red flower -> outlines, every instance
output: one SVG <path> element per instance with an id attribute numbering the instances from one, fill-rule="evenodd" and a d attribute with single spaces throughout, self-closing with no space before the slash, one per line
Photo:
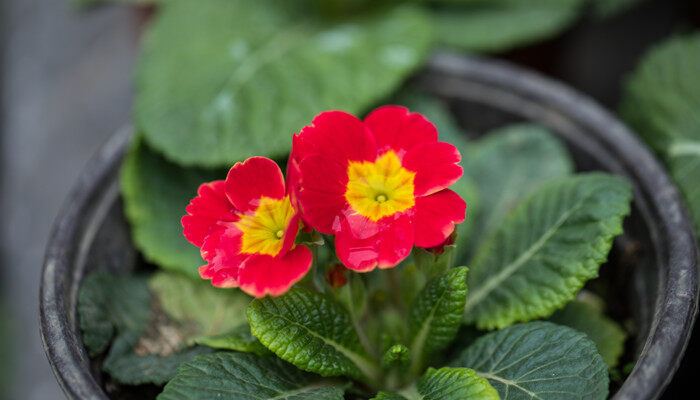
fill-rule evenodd
<path id="1" fill-rule="evenodd" d="M 275 296 L 282 294 L 303 277 L 311 266 L 312 254 L 307 247 L 294 244 L 299 228 L 299 218 L 285 191 L 284 178 L 280 169 L 273 161 L 262 157 L 253 157 L 242 163 L 238 163 L 231 168 L 225 181 L 216 181 L 199 186 L 198 194 L 186 208 L 187 214 L 181 219 L 185 237 L 192 243 L 201 248 L 201 255 L 209 263 L 198 269 L 202 278 L 211 280 L 213 285 L 219 287 L 239 287 L 248 294 L 258 297 L 268 294 Z"/>
<path id="2" fill-rule="evenodd" d="M 408 256 L 413 245 L 427 248 L 439 245 L 453 232 L 455 224 L 465 220 L 466 204 L 457 194 L 447 188 L 462 176 L 462 168 L 457 164 L 461 159 L 458 150 L 450 143 L 439 142 L 436 127 L 420 114 L 411 113 L 404 107 L 386 106 L 374 111 L 363 121 L 347 113 L 335 111 L 321 113 L 295 137 L 288 167 L 288 183 L 293 201 L 297 204 L 305 222 L 322 233 L 335 235 L 336 251 L 340 259 L 347 267 L 357 271 L 369 271 L 377 267 L 390 269 Z"/>

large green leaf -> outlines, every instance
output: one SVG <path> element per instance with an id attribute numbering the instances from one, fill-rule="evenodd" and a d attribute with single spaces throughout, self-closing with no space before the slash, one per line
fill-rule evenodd
<path id="1" fill-rule="evenodd" d="M 541 126 L 530 124 L 514 124 L 490 132 L 466 151 L 464 155 L 465 175 L 473 181 L 478 192 L 480 206 L 477 214 L 467 215 L 473 217 L 462 225 L 469 226 L 473 235 L 462 234 L 457 237 L 459 256 L 458 263 L 468 265 L 466 257 L 477 248 L 484 240 L 489 238 L 500 224 L 521 201 L 545 183 L 570 174 L 573 169 L 573 164 L 565 148 L 554 135 Z"/>
<path id="2" fill-rule="evenodd" d="M 253 333 L 264 345 L 281 358 L 304 370 L 327 376 L 335 376 L 344 375 L 356 378 L 366 378 L 375 381 L 380 373 L 376 364 L 362 347 L 359 337 L 352 323 L 350 314 L 342 305 L 314 291 L 298 288 L 294 288 L 282 296 L 275 298 L 268 297 L 254 300 L 247 309 L 246 313 Z"/>
<path id="3" fill-rule="evenodd" d="M 626 338 L 626 333 L 616 322 L 605 316 L 600 308 L 590 302 L 577 299 L 556 312 L 550 317 L 550 321 L 558 324 L 570 327 L 586 334 L 596 345 L 599 352 L 608 366 L 612 368 L 617 366 L 619 358 L 622 354 L 624 350 L 624 345 Z"/>
<path id="4" fill-rule="evenodd" d="M 586 281 L 597 276 L 600 264 L 606 260 L 614 237 L 622 233 L 622 220 L 630 212 L 631 186 L 625 179 L 600 173 L 590 173 L 565 178 L 545 184 L 514 211 L 483 246 L 470 265 L 471 271 L 467 279 L 468 286 L 472 288 L 465 305 L 465 317 L 468 322 L 475 322 L 479 328 L 502 328 L 515 322 L 547 317 L 572 299 Z"/>
<path id="5" fill-rule="evenodd" d="M 113 338 L 120 334 L 129 333 L 137 337 L 141 335 L 148 325 L 151 314 L 151 295 L 148 289 L 147 278 L 143 276 L 123 276 L 97 271 L 87 275 L 81 284 L 78 300 L 78 312 L 83 341 L 90 356 L 95 356 L 106 350 Z"/>
<path id="6" fill-rule="evenodd" d="M 143 53 L 137 68 L 136 85 L 135 121 L 150 145 L 181 165 L 224 166 L 253 155 L 281 156 L 291 149 L 292 134 L 311 122 L 315 115 L 330 108 L 361 115 L 370 106 L 391 93 L 425 58 L 431 39 L 430 18 L 418 8 L 403 6 L 362 18 L 331 23 L 318 20 L 304 7 L 296 2 L 228 0 L 176 1 L 166 2 L 146 33 Z"/>
<path id="7" fill-rule="evenodd" d="M 425 374 L 418 382 L 414 391 L 408 391 L 401 394 L 386 392 L 381 392 L 372 400 L 462 400 L 466 399 L 471 400 L 499 400 L 499 394 L 491 385 L 488 380 L 477 375 L 473 370 L 465 368 L 451 368 L 445 367 L 437 370 L 433 368 L 429 368 Z"/>
<path id="8" fill-rule="evenodd" d="M 184 237 L 180 220 L 185 213 L 185 208 L 191 199 L 196 196 L 198 186 L 205 182 L 225 178 L 225 171 L 210 171 L 199 169 L 189 169 L 180 167 L 167 161 L 147 147 L 137 138 L 127 153 L 121 169 L 120 180 L 126 216 L 131 225 L 133 242 L 147 260 L 165 269 L 182 272 L 194 278 L 199 279 L 197 268 L 204 263 L 198 248 L 188 242 Z"/>
<path id="9" fill-rule="evenodd" d="M 318 376 L 303 372 L 280 360 L 272 357 L 259 357 L 247 354 L 221 352 L 199 357 L 193 361 L 182 365 L 174 379 L 166 385 L 163 392 L 158 396 L 158 400 L 187 400 L 194 399 L 203 400 L 226 399 L 257 400 L 343 400 L 344 388 L 330 382 L 321 380 Z"/>
<path id="10" fill-rule="evenodd" d="M 700 152 L 700 77 L 697 73 L 700 69 L 700 32 L 692 35 L 670 39 L 654 48 L 645 56 L 639 66 L 626 82 L 621 109 L 621 113 L 625 120 L 651 145 L 666 159 L 673 177 L 683 193 L 694 220 L 696 228 L 700 231 Z"/>
<path id="11" fill-rule="evenodd" d="M 479 375 L 487 379 L 497 390 L 503 400 L 604 400 L 608 392 L 608 368 L 597 351 L 595 344 L 583 334 L 572 329 L 547 322 L 532 322 L 514 325 L 500 331 L 489 334 L 480 338 L 453 361 L 451 366 L 472 368 Z"/>
<path id="12" fill-rule="evenodd" d="M 411 364 L 410 371 L 417 374 L 430 354 L 447 346 L 455 337 L 459 328 L 463 313 L 467 292 L 466 278 L 467 272 L 467 267 L 460 267 L 451 269 L 428 283 L 418 296 L 412 305 L 409 318 L 409 348 L 411 352 Z"/>
<path id="13" fill-rule="evenodd" d="M 214 288 L 209 282 L 200 279 L 193 280 L 181 274 L 161 272 L 155 274 L 150 281 L 150 288 L 159 301 L 160 305 L 169 318 L 188 328 L 189 338 L 193 340 L 194 338 L 218 335 L 230 332 L 242 326 L 248 326 L 244 311 L 252 299 L 239 290 Z"/>
<path id="14" fill-rule="evenodd" d="M 196 343 L 213 348 L 219 349 L 236 351 L 256 354 L 262 356 L 272 354 L 269 350 L 260 343 L 258 339 L 253 336 L 248 325 L 246 324 L 235 329 L 227 333 L 213 336 L 209 336 L 197 338 Z"/>
<path id="15" fill-rule="evenodd" d="M 590 0 L 595 15 L 600 18 L 608 18 L 624 13 L 645 0 Z"/>
<path id="16" fill-rule="evenodd" d="M 584 0 L 463 0 L 461 1 L 446 1 L 445 7 L 438 7 L 435 12 L 437 37 L 440 44 L 477 52 L 501 52 L 549 38 L 561 32 L 575 22 Z"/>

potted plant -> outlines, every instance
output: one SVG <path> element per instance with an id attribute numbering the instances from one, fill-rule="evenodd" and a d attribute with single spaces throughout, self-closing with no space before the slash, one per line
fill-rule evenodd
<path id="1" fill-rule="evenodd" d="M 199 5 L 175 1 L 165 6 L 146 34 L 144 54 L 138 69 L 134 135 L 128 128 L 107 144 L 86 172 L 57 223 L 47 254 L 42 285 L 42 336 L 59 381 L 70 398 L 277 398 L 294 395 L 303 398 L 540 398 L 656 399 L 676 366 L 692 328 L 697 300 L 697 256 L 692 229 L 677 191 L 651 154 L 612 116 L 581 95 L 537 75 L 499 62 L 444 53 L 432 57 L 428 67 L 398 92 L 399 83 L 419 65 L 430 43 L 421 10 L 401 5 L 329 24 L 311 25 L 313 14 L 258 4 L 242 10 L 236 2 L 212 1 Z M 328 80 L 295 91 L 296 77 Z M 384 102 L 398 105 L 378 108 L 363 119 L 353 116 Z M 318 113 L 319 103 L 346 110 Z M 347 65 L 374 56 L 377 65 Z M 321 73 L 330 64 L 336 73 L 332 79 Z M 484 138 L 467 140 L 463 130 Z"/>

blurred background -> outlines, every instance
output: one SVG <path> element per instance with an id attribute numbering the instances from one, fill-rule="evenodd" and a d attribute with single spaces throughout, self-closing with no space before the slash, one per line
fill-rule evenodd
<path id="1" fill-rule="evenodd" d="M 0 398 L 33 400 L 64 398 L 44 356 L 38 328 L 38 295 L 42 258 L 52 222 L 80 171 L 96 148 L 120 127 L 129 122 L 132 96 L 131 73 L 138 50 L 139 32 L 146 11 L 112 4 L 80 10 L 64 0 L 4 0 L 0 5 L 0 204 L 3 222 L 0 229 Z M 621 79 L 633 69 L 639 58 L 650 45 L 672 34 L 687 32 L 700 27 L 700 2 L 696 0 L 649 0 L 607 19 L 585 17 L 557 37 L 518 50 L 494 55 L 532 68 L 568 83 L 614 110 L 618 103 Z M 696 338 L 680 371 L 665 396 L 666 400 L 680 398 L 684 386 L 689 386 L 698 366 Z"/>

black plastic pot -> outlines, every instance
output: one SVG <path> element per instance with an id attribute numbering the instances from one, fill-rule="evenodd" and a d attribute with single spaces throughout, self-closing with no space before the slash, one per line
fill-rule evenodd
<path id="1" fill-rule="evenodd" d="M 603 170 L 624 176 L 636 185 L 633 212 L 626 222 L 624 237 L 616 242 L 605 278 L 614 290 L 608 301 L 620 316 L 633 319 L 636 334 L 628 352 L 637 365 L 613 398 L 617 400 L 655 400 L 673 376 L 690 336 L 696 312 L 698 296 L 698 254 L 690 221 L 678 192 L 659 163 L 623 124 L 588 98 L 537 74 L 498 61 L 440 54 L 432 59 L 425 71 L 415 78 L 416 82 L 437 96 L 446 99 L 468 132 L 478 132 L 513 121 L 531 120 L 549 127 L 568 144 L 579 170 Z M 83 276 L 92 269 L 104 269 L 128 273 L 137 266 L 137 254 L 130 241 L 129 230 L 123 215 L 117 180 L 118 168 L 127 146 L 129 129 L 114 136 L 99 152 L 85 170 L 55 225 L 47 251 L 41 287 L 41 332 L 48 358 L 65 393 L 70 399 L 108 399 L 105 382 L 97 364 L 89 359 L 82 343 L 76 312 L 77 293 Z"/>

